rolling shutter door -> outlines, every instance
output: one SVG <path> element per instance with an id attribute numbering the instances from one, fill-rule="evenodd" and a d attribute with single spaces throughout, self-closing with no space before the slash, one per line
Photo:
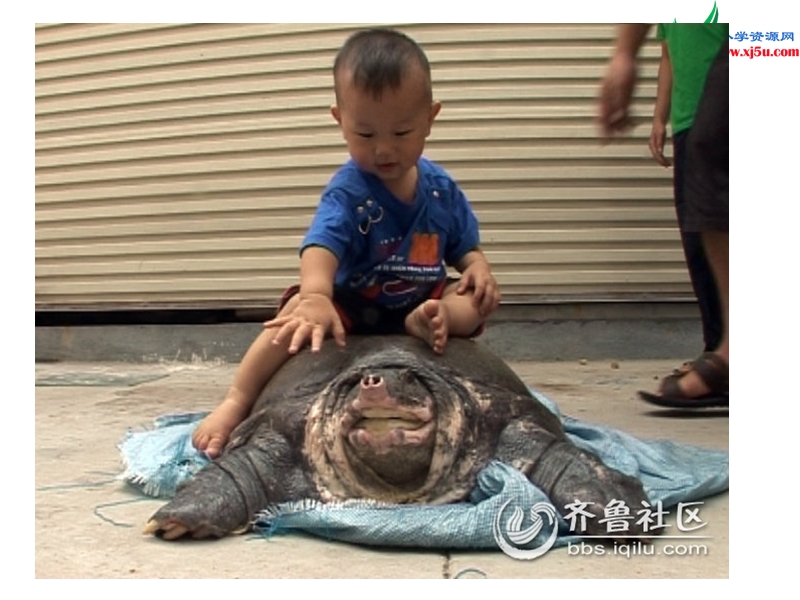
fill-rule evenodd
<path id="1" fill-rule="evenodd" d="M 297 247 L 311 219 L 321 191 L 335 169 L 347 158 L 345 146 L 328 109 L 333 101 L 331 69 L 334 55 L 355 25 L 221 24 L 185 25 L 37 25 L 36 32 L 36 310 L 77 309 L 271 306 L 298 274 Z M 508 303 L 669 299 L 691 298 L 672 202 L 671 171 L 657 166 L 647 150 L 659 51 L 653 41 L 642 52 L 642 75 L 633 110 L 642 123 L 629 138 L 601 147 L 595 122 L 597 90 L 614 41 L 613 25 L 493 24 L 397 24 L 424 47 L 432 64 L 435 96 L 444 104 L 424 154 L 443 165 L 461 184 L 481 221 L 483 245 Z"/>

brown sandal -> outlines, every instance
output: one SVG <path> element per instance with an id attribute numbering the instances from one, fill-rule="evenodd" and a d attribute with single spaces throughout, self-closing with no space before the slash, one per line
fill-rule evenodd
<path id="1" fill-rule="evenodd" d="M 662 384 L 660 394 L 654 394 L 642 391 L 638 392 L 639 396 L 645 401 L 658 406 L 672 408 L 688 408 L 727 407 L 729 403 L 728 387 L 729 383 L 729 375 L 728 364 L 718 355 L 712 352 L 705 352 L 701 356 L 691 363 L 691 368 L 683 372 L 665 377 Z M 678 384 L 678 380 L 691 371 L 696 372 L 709 390 L 707 394 L 697 397 L 687 397 Z"/>

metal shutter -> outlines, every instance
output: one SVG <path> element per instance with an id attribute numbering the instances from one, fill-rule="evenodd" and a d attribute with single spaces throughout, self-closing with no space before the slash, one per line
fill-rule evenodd
<path id="1" fill-rule="evenodd" d="M 334 54 L 356 25 L 218 24 L 187 25 L 75 24 L 36 27 L 36 310 L 165 307 L 232 307 L 273 305 L 283 289 L 297 279 L 297 248 L 327 179 L 348 156 L 329 108 L 333 100 L 331 69 Z M 614 25 L 492 24 L 397 24 L 424 47 L 432 64 L 435 96 L 444 103 L 425 154 L 442 165 L 462 184 L 481 222 L 483 243 L 507 303 L 691 298 L 672 202 L 671 172 L 655 165 L 647 149 L 659 50 L 652 40 L 643 51 L 642 79 L 634 108 L 642 123 L 631 137 L 604 147 L 599 144 L 595 122 L 597 90 L 613 45 Z"/>

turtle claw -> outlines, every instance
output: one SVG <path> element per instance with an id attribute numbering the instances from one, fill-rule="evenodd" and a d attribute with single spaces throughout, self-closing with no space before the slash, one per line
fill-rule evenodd
<path id="1" fill-rule="evenodd" d="M 171 523 L 166 527 L 162 529 L 162 538 L 168 540 L 173 540 L 177 539 L 181 537 L 189 531 L 189 529 L 183 525 L 179 523 Z"/>
<path id="2" fill-rule="evenodd" d="M 184 535 L 189 532 L 188 528 L 182 524 L 177 522 L 168 522 L 163 524 L 155 519 L 150 519 L 146 525 L 143 532 L 145 534 L 149 534 L 158 535 L 166 540 L 174 540 Z"/>
<path id="3" fill-rule="evenodd" d="M 156 533 L 160 528 L 160 524 L 156 519 L 151 519 L 146 523 L 142 533 L 145 535 L 152 535 Z"/>

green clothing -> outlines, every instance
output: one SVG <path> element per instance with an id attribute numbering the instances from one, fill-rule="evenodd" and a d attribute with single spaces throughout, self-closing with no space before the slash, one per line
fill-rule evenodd
<path id="1" fill-rule="evenodd" d="M 670 117 L 673 135 L 691 127 L 704 87 L 707 74 L 711 64 L 723 43 L 728 43 L 728 23 L 711 24 L 689 23 L 666 23 L 658 25 L 656 38 L 666 42 L 672 67 L 672 81 Z"/>

